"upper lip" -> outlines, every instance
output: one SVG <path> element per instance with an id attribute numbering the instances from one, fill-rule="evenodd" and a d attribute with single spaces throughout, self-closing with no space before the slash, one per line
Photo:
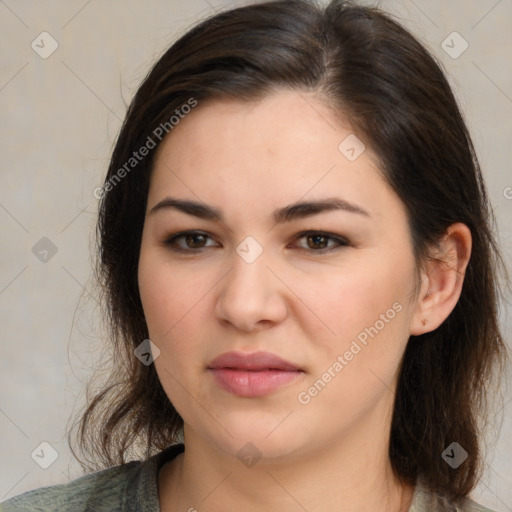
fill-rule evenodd
<path id="1" fill-rule="evenodd" d="M 257 371 L 258 370 L 265 370 L 300 371 L 301 369 L 292 363 L 287 361 L 276 355 L 269 352 L 260 352 L 251 353 L 229 352 L 222 354 L 211 361 L 208 366 L 209 369 L 228 368 Z"/>

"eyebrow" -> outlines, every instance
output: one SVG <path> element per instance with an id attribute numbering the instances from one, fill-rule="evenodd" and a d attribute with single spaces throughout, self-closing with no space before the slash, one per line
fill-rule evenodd
<path id="1" fill-rule="evenodd" d="M 306 202 L 298 202 L 275 210 L 273 214 L 274 223 L 283 223 L 315 215 L 326 211 L 339 210 L 368 217 L 370 217 L 369 213 L 361 207 L 340 198 L 328 198 L 319 200 Z M 203 219 L 224 222 L 224 216 L 220 209 L 201 203 L 189 200 L 170 197 L 166 197 L 151 208 L 149 215 L 153 215 L 157 212 L 172 209 Z"/>

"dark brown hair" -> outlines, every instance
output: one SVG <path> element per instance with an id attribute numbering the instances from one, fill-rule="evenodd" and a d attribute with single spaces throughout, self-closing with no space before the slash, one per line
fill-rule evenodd
<path id="1" fill-rule="evenodd" d="M 99 209 L 97 278 L 102 288 L 114 357 L 114 370 L 104 388 L 92 397 L 78 424 L 77 438 L 82 453 L 92 456 L 92 469 L 126 462 L 129 451 L 147 457 L 180 440 L 183 422 L 161 386 L 154 365 L 140 364 L 133 351 L 149 335 L 138 290 L 137 269 L 154 149 L 120 180 L 112 181 L 138 148 L 143 147 L 161 125 L 172 135 L 169 119 L 193 98 L 199 103 L 220 98 L 236 98 L 247 101 L 263 98 L 277 88 L 314 92 L 335 112 L 348 119 L 354 131 L 378 155 L 382 173 L 406 206 L 418 269 L 429 256 L 429 250 L 454 222 L 463 222 L 471 230 L 473 245 L 461 295 L 453 312 L 437 330 L 420 336 L 411 336 L 402 360 L 392 422 L 389 457 L 398 479 L 414 485 L 420 473 L 430 488 L 455 500 L 465 496 L 476 486 L 482 468 L 480 437 L 487 408 L 486 393 L 494 369 L 501 371 L 506 352 L 498 321 L 499 287 L 498 270 L 505 270 L 493 235 L 494 221 L 474 148 L 453 94 L 440 67 L 424 47 L 399 24 L 377 9 L 337 0 L 324 7 L 302 0 L 285 0 L 246 6 L 220 13 L 198 24 L 171 46 L 155 64 L 132 100 L 112 154 Z M 455 440 L 470 454 L 466 462 L 453 470 L 441 457 L 442 451 Z"/>

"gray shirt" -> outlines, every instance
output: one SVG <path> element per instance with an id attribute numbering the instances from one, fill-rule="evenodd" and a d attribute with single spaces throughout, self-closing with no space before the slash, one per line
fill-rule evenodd
<path id="1" fill-rule="evenodd" d="M 184 451 L 184 444 L 175 444 L 144 461 L 134 461 L 83 476 L 68 483 L 39 488 L 14 497 L 0 504 L 0 512 L 159 512 L 158 483 L 158 472 L 163 465 Z M 408 512 L 493 512 L 468 499 L 463 503 L 455 506 L 434 493 L 428 491 L 420 478 L 415 488 L 413 500 Z"/>

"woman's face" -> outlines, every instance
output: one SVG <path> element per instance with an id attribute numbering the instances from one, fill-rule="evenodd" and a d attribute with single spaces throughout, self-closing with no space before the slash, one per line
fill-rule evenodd
<path id="1" fill-rule="evenodd" d="M 405 207 L 379 173 L 368 149 L 335 119 L 327 107 L 311 94 L 282 90 L 256 103 L 223 100 L 199 105 L 176 126 L 158 149 L 151 181 L 139 263 L 140 292 L 151 341 L 161 350 L 154 363 L 165 392 L 185 422 L 185 435 L 233 455 L 250 442 L 267 458 L 301 457 L 359 437 L 387 441 L 399 364 L 418 312 L 412 296 L 416 273 Z M 264 360 L 241 361 L 221 361 L 219 369 L 211 369 L 213 359 L 232 351 L 245 356 L 259 351 L 273 354 L 292 364 L 292 370 Z M 338 200 L 338 208 L 301 207 L 285 210 L 296 203 L 313 203 Z M 170 198 L 202 205 L 186 213 L 169 202 Z M 166 240 L 183 231 L 199 232 L 192 236 L 182 236 L 166 244 Z M 211 208 L 222 218 L 199 214 Z"/>

